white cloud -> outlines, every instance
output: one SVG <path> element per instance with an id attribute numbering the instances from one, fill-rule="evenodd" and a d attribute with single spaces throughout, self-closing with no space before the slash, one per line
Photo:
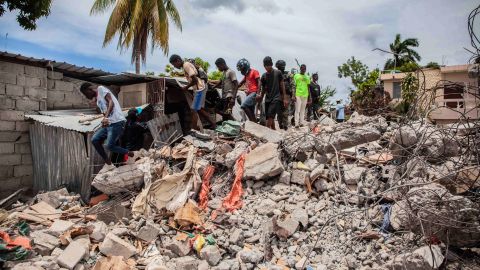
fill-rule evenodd
<path id="1" fill-rule="evenodd" d="M 346 61 L 350 56 L 354 56 L 373 68 L 382 67 L 389 55 L 371 51 L 375 47 L 388 48 L 388 44 L 392 42 L 396 33 L 401 33 L 404 38 L 415 37 L 420 41 L 419 53 L 423 56 L 422 63 L 445 60 L 447 64 L 460 64 L 468 61 L 469 55 L 463 48 L 469 45 L 466 23 L 467 14 L 477 5 L 476 1 L 426 0 L 421 1 L 365 0 L 327 1 L 309 0 L 299 1 L 279 0 L 275 1 L 259 0 L 186 0 L 177 2 L 184 24 L 183 33 L 171 28 L 170 51 L 186 57 L 200 56 L 213 64 L 217 57 L 224 57 L 230 66 L 234 67 L 238 59 L 245 57 L 251 61 L 253 66 L 263 72 L 262 59 L 269 54 L 275 61 L 281 58 L 287 61 L 289 67 L 295 66 L 295 58 L 306 64 L 311 72 L 318 71 L 321 83 L 325 85 L 330 84 L 336 86 L 340 97 L 344 97 L 348 92 L 349 81 L 337 78 L 337 66 Z M 18 27 L 13 14 L 7 14 L 0 18 L 0 34 L 7 32 L 12 39 L 24 40 L 49 49 L 112 61 L 123 66 L 125 70 L 132 70 L 130 63 L 130 53 L 118 54 L 115 42 L 102 49 L 104 31 L 109 14 L 90 16 L 89 11 L 94 0 L 86 1 L 54 1 L 51 14 L 48 18 L 40 21 L 37 31 L 31 32 L 25 31 Z M 153 54 L 147 56 L 147 65 L 145 70 L 162 71 L 168 59 L 157 49 Z"/>

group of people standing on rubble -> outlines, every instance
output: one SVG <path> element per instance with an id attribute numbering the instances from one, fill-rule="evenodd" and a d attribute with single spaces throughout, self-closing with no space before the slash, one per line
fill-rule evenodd
<path id="1" fill-rule="evenodd" d="M 222 94 L 218 113 L 222 115 L 224 120 L 233 119 L 232 110 L 235 105 L 238 89 L 245 85 L 246 98 L 241 102 L 241 107 L 249 121 L 259 122 L 256 116 L 257 109 L 261 111 L 260 119 L 266 119 L 264 125 L 275 130 L 275 119 L 277 119 L 280 128 L 287 130 L 289 125 L 289 116 L 293 114 L 291 124 L 296 127 L 304 126 L 306 122 L 306 115 L 308 120 L 318 118 L 318 112 L 320 108 L 319 99 L 321 90 L 318 81 L 318 73 L 314 73 L 311 77 L 306 73 L 307 69 L 306 65 L 300 65 L 300 73 L 292 74 L 285 70 L 287 63 L 283 60 L 278 60 L 274 66 L 272 58 L 268 56 L 263 59 L 265 71 L 261 76 L 259 71 L 251 67 L 249 61 L 245 59 L 238 60 L 236 68 L 243 75 L 243 79 L 239 82 L 235 72 L 227 64 L 223 58 L 218 58 L 215 62 L 217 69 L 222 72 L 221 80 L 215 85 L 209 85 L 208 78 L 203 70 L 193 62 L 183 60 L 179 55 L 173 54 L 168 61 L 177 69 L 183 69 L 188 83 L 182 90 L 193 89 L 193 99 L 190 106 L 193 111 L 193 124 L 198 120 L 198 116 L 202 116 L 215 128 L 215 121 L 211 119 L 205 108 L 206 93 L 209 86 L 213 88 L 222 88 Z"/>
<path id="2" fill-rule="evenodd" d="M 318 116 L 320 89 L 318 82 L 318 74 L 313 74 L 311 78 L 306 73 L 307 69 L 306 65 L 301 65 L 299 73 L 291 74 L 285 70 L 287 64 L 282 60 L 278 60 L 274 66 L 272 58 L 268 56 L 263 59 L 265 71 L 261 76 L 259 71 L 251 67 L 249 61 L 245 59 L 238 60 L 237 69 L 244 77 L 239 83 L 235 72 L 231 69 L 223 58 L 219 58 L 215 61 L 215 65 L 222 74 L 220 82 L 215 85 L 209 85 L 207 73 L 192 61 L 185 61 L 178 55 L 173 54 L 168 61 L 176 68 L 183 70 L 188 83 L 183 88 L 184 92 L 192 89 L 193 97 L 187 99 L 192 110 L 192 122 L 195 126 L 199 122 L 199 116 L 204 117 L 215 129 L 216 123 L 205 108 L 206 94 L 209 87 L 223 89 L 217 108 L 217 113 L 221 114 L 224 120 L 232 120 L 232 110 L 236 101 L 239 88 L 246 85 L 246 97 L 241 103 L 241 108 L 250 121 L 259 122 L 256 116 L 256 109 L 262 111 L 260 119 L 265 119 L 263 124 L 272 129 L 276 129 L 275 120 L 276 118 L 281 129 L 288 129 L 290 114 L 294 114 L 291 123 L 297 128 L 306 124 L 305 117 L 306 110 L 308 121 L 313 116 L 315 120 Z M 117 99 L 107 87 L 83 83 L 80 90 L 88 99 L 93 101 L 104 116 L 101 121 L 102 127 L 96 131 L 92 138 L 92 143 L 99 154 L 104 160 L 106 164 L 102 171 L 110 170 L 115 167 L 106 152 L 103 145 L 104 141 L 109 151 L 124 156 L 124 160 L 134 156 L 134 152 L 142 143 L 142 134 L 147 128 L 138 121 L 138 112 L 133 108 L 126 118 Z M 129 144 L 122 146 L 116 145 L 121 136 L 129 136 Z M 343 116 L 343 106 L 340 111 L 337 104 L 337 119 Z"/>

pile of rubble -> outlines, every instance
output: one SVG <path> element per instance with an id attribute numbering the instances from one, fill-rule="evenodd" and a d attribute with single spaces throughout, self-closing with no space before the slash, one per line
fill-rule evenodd
<path id="1" fill-rule="evenodd" d="M 97 175 L 91 185 L 104 193 L 86 204 L 64 189 L 40 194 L 31 202 L 14 204 L 9 211 L 0 212 L 1 229 L 12 239 L 10 252 L 17 260 L 8 260 L 6 266 L 15 269 L 156 269 L 209 269 L 224 270 L 247 269 L 410 269 L 457 269 L 479 266 L 480 223 L 479 206 L 479 151 L 480 140 L 478 124 L 435 126 L 423 121 L 404 123 L 388 122 L 382 117 L 367 117 L 359 115 L 345 123 L 337 124 L 327 118 L 303 128 L 284 131 L 274 131 L 248 121 L 238 136 L 226 136 L 212 131 L 205 134 L 196 132 L 162 148 L 138 152 L 131 163 Z M 31 239 L 31 243 L 17 244 L 24 238 Z M 21 234 L 25 227 L 30 229 L 29 233 Z"/>

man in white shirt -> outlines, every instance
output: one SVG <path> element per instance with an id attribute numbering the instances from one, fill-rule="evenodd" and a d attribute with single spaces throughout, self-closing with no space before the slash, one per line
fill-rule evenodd
<path id="1" fill-rule="evenodd" d="M 82 83 L 80 90 L 89 100 L 96 100 L 96 105 L 104 116 L 101 122 L 103 126 L 95 132 L 92 138 L 92 143 L 99 154 L 104 160 L 107 166 L 103 170 L 107 170 L 115 168 L 110 158 L 106 153 L 102 143 L 106 140 L 106 147 L 111 152 L 117 153 L 123 156 L 127 155 L 133 157 L 134 153 L 117 145 L 118 140 L 122 134 L 125 126 L 126 120 L 119 103 L 116 97 L 111 92 L 109 89 L 103 86 L 95 86 L 89 83 Z"/>

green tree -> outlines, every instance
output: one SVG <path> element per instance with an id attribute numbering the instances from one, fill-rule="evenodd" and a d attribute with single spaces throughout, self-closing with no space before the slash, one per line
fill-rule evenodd
<path id="1" fill-rule="evenodd" d="M 426 63 L 428 64 L 423 67 L 426 68 L 440 69 L 440 65 L 436 62 L 428 62 L 430 63 Z"/>
<path id="2" fill-rule="evenodd" d="M 208 72 L 209 67 L 210 69 L 210 63 L 206 61 L 205 61 L 201 58 L 200 57 L 196 57 L 194 60 L 195 64 L 202 68 L 207 74 Z"/>
<path id="3" fill-rule="evenodd" d="M 223 72 L 216 70 L 208 74 L 209 81 L 210 80 L 221 80 L 223 76 Z"/>
<path id="4" fill-rule="evenodd" d="M 43 17 L 47 17 L 50 13 L 51 4 L 52 0 L 0 0 L 0 16 L 3 16 L 6 10 L 10 11 L 18 10 L 17 21 L 21 27 L 27 30 L 35 30 L 37 26 L 36 22 L 39 18 Z"/>
<path id="5" fill-rule="evenodd" d="M 365 81 L 369 72 L 369 71 L 368 67 L 359 60 L 356 60 L 354 56 L 352 56 L 351 59 L 348 59 L 347 62 L 337 67 L 338 71 L 338 77 L 341 78 L 345 78 L 350 77 L 353 85 L 358 89 L 358 85 Z"/>
<path id="6" fill-rule="evenodd" d="M 330 86 L 330 85 L 321 89 L 319 99 L 319 104 L 321 108 L 327 105 L 328 105 L 328 99 L 332 97 L 336 94 L 336 89 L 334 86 Z"/>
<path id="7" fill-rule="evenodd" d="M 364 90 L 366 89 L 375 87 L 378 83 L 378 81 L 380 77 L 380 71 L 378 68 L 374 70 L 370 72 L 369 72 L 364 81 L 359 84 L 358 86 L 358 90 Z"/>
<path id="8" fill-rule="evenodd" d="M 418 39 L 414 38 L 408 38 L 402 41 L 400 34 L 397 34 L 393 43 L 390 44 L 390 51 L 393 55 L 393 58 L 387 60 L 384 68 L 385 70 L 394 69 L 395 67 L 399 67 L 408 62 L 416 62 L 421 60 L 420 56 L 412 47 L 417 48 L 419 45 Z"/>
<path id="9" fill-rule="evenodd" d="M 402 72 L 413 72 L 421 68 L 416 62 L 406 62 L 401 66 L 397 68 Z"/>
<path id="10" fill-rule="evenodd" d="M 146 63 L 146 58 L 148 43 L 150 41 L 152 50 L 157 46 L 161 48 L 164 54 L 168 54 L 169 44 L 169 22 L 172 21 L 177 28 L 182 29 L 182 25 L 179 13 L 173 1 L 172 0 L 95 0 L 91 10 L 91 14 L 103 13 L 107 11 L 111 6 L 115 6 L 112 12 L 106 28 L 103 46 L 107 46 L 118 33 L 118 49 L 123 50 L 132 47 L 132 55 L 131 60 L 135 65 L 136 74 L 140 74 L 140 62 Z"/>
<path id="11" fill-rule="evenodd" d="M 156 73 L 152 71 L 149 71 L 145 72 L 145 75 L 150 76 L 154 76 L 155 74 Z"/>

